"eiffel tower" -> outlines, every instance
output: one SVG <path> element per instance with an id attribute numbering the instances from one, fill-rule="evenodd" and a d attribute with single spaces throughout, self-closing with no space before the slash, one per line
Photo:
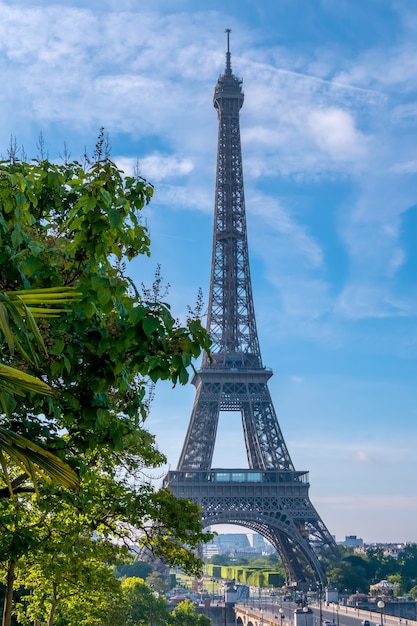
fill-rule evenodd
<path id="1" fill-rule="evenodd" d="M 211 359 L 204 353 L 201 367 L 192 380 L 197 392 L 189 425 L 177 470 L 168 472 L 163 483 L 178 497 L 190 499 L 202 507 L 202 525 L 233 524 L 245 527 L 264 536 L 276 549 L 284 564 L 288 584 L 304 587 L 311 585 L 322 587 L 325 578 L 319 555 L 324 552 L 337 554 L 337 545 L 310 501 L 308 472 L 295 470 L 280 429 L 267 384 L 273 373 L 262 365 L 254 309 L 249 264 L 240 135 L 239 115 L 244 99 L 241 80 L 232 73 L 229 40 L 231 29 L 227 29 L 226 66 L 215 87 L 214 106 L 218 115 L 218 144 L 215 203 L 214 237 L 207 328 L 212 340 Z M 212 469 L 212 460 L 220 411 L 240 411 L 249 469 Z"/>

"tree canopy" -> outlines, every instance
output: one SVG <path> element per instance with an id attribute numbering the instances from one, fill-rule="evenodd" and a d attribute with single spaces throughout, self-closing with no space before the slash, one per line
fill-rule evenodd
<path id="1" fill-rule="evenodd" d="M 177 500 L 168 490 L 157 490 L 143 475 L 144 468 L 158 467 L 166 460 L 145 425 L 149 407 L 149 387 L 159 380 L 170 380 L 174 385 L 187 383 L 192 362 L 211 343 L 196 314 L 181 324 L 173 317 L 169 305 L 162 300 L 157 281 L 155 289 L 141 294 L 128 276 L 128 263 L 138 255 L 150 255 L 149 233 L 140 214 L 152 197 L 153 187 L 140 176 L 126 176 L 103 153 L 99 142 L 95 160 L 85 166 L 76 161 L 55 164 L 45 159 L 29 162 L 14 160 L 0 163 L 0 293 L 74 289 L 79 296 L 66 307 L 65 315 L 47 316 L 47 301 L 39 303 L 37 326 L 45 351 L 28 360 L 0 334 L 1 363 L 37 378 L 51 390 L 45 395 L 30 387 L 18 394 L 13 384 L 1 389 L 2 409 L 0 427 L 59 457 L 77 473 L 81 489 L 67 491 L 43 475 L 38 496 L 28 472 L 10 458 L 0 483 L 0 562 L 9 588 L 36 564 L 46 563 L 45 546 L 48 541 L 69 560 L 72 554 L 65 549 L 66 537 L 92 538 L 93 532 L 103 540 L 141 544 L 172 564 L 196 572 L 201 565 L 191 550 L 208 537 L 202 531 L 198 507 L 191 503 Z M 28 328 L 29 336 L 35 337 L 36 328 Z"/>

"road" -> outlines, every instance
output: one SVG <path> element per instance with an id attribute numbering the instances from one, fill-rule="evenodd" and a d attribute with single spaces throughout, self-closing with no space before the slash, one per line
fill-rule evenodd
<path id="1" fill-rule="evenodd" d="M 410 620 L 400 619 L 386 615 L 382 616 L 378 613 L 367 611 L 358 611 L 349 607 L 335 605 L 331 607 L 327 606 L 323 602 L 321 611 L 322 615 L 322 620 L 328 620 L 336 626 L 361 626 L 363 619 L 369 620 L 371 626 L 379 626 L 382 622 L 382 626 L 417 626 L 417 622 Z M 297 607 L 295 603 L 288 601 L 283 601 L 278 598 L 271 598 L 263 597 L 260 599 L 249 599 L 244 602 L 239 603 L 240 606 L 245 606 L 257 608 L 261 608 L 264 612 L 275 616 L 275 620 L 278 626 L 292 626 L 294 623 L 294 612 Z M 320 609 L 317 603 L 309 605 L 313 612 L 313 626 L 320 626 Z M 279 611 L 281 607 L 283 610 L 283 614 L 282 624 L 280 624 L 281 615 Z"/>

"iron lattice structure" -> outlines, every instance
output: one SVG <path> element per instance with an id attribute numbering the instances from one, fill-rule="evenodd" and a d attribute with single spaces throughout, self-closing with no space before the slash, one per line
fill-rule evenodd
<path id="1" fill-rule="evenodd" d="M 239 118 L 244 99 L 241 80 L 232 73 L 228 29 L 227 32 L 226 66 L 215 87 L 214 104 L 218 114 L 218 143 L 213 250 L 207 329 L 212 339 L 212 361 L 204 354 L 201 368 L 193 379 L 197 391 L 189 425 L 177 470 L 168 472 L 163 483 L 177 496 L 189 499 L 202 506 L 202 521 L 205 526 L 227 523 L 238 524 L 261 534 L 276 548 L 285 566 L 288 584 L 322 584 L 325 578 L 318 554 L 323 551 L 336 552 L 337 548 L 333 539 L 309 499 L 308 473 L 295 470 L 282 435 L 267 384 L 272 372 L 263 367 L 256 326 L 249 263 Z M 212 461 L 220 411 L 240 411 L 249 469 L 212 469 Z"/>

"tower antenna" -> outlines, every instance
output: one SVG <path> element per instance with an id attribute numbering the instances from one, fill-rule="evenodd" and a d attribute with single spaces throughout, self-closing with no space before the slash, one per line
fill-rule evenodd
<path id="1" fill-rule="evenodd" d="M 230 35 L 231 29 L 225 29 L 225 32 L 227 36 L 227 42 L 226 63 L 226 72 L 227 74 L 231 74 L 231 64 L 230 43 Z"/>

